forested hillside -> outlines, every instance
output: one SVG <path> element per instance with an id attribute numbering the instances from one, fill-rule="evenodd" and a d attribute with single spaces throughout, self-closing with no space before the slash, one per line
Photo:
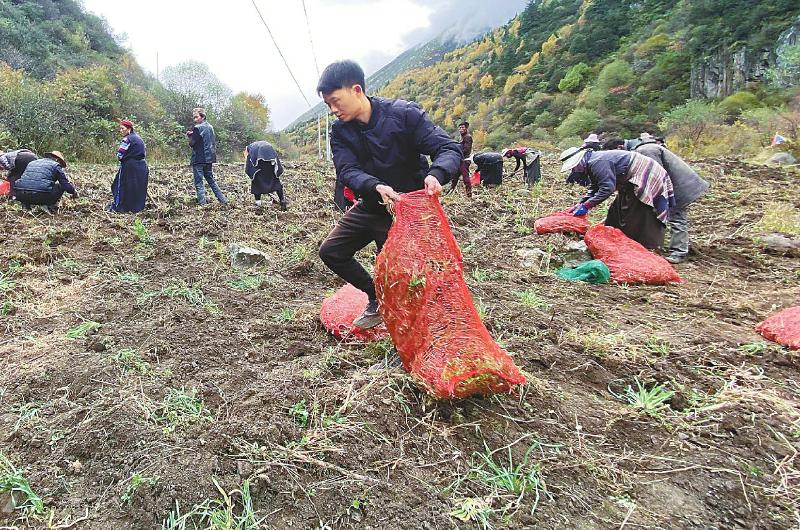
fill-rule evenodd
<path id="1" fill-rule="evenodd" d="M 592 131 L 628 137 L 643 131 L 676 132 L 688 116 L 704 115 L 724 137 L 737 120 L 751 128 L 744 131 L 747 141 L 757 146 L 768 138 L 769 130 L 795 121 L 792 85 L 797 85 L 798 43 L 800 4 L 795 1 L 699 0 L 674 2 L 663 0 L 544 0 L 531 2 L 526 10 L 503 27 L 477 41 L 453 51 L 436 64 L 400 74 L 379 91 L 379 95 L 417 100 L 438 124 L 452 130 L 462 118 L 472 122 L 477 145 L 496 148 L 516 142 L 550 141 L 574 144 L 576 137 Z M 294 133 L 297 143 L 315 142 L 313 131 L 298 130 Z M 694 149 L 719 138 L 694 138 Z M 688 111 L 682 107 L 693 97 Z"/>
<path id="2" fill-rule="evenodd" d="M 256 94 L 235 94 L 202 63 L 185 63 L 163 70 L 161 83 L 141 69 L 132 55 L 118 44 L 102 20 L 85 12 L 75 0 L 0 0 L 0 150 L 27 147 L 41 152 L 53 149 L 60 149 L 71 159 L 90 161 L 114 160 L 114 145 L 117 140 L 117 119 L 130 118 L 135 122 L 153 156 L 172 159 L 187 156 L 184 132 L 190 123 L 191 108 L 205 105 L 218 133 L 221 154 L 240 152 L 243 145 L 257 138 L 262 138 L 269 122 L 269 111 L 263 96 Z"/>

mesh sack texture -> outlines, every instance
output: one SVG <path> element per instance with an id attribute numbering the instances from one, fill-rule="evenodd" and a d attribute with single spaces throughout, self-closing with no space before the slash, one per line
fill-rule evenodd
<path id="1" fill-rule="evenodd" d="M 581 281 L 593 284 L 605 284 L 609 282 L 610 278 L 610 272 L 607 266 L 601 260 L 593 260 L 582 263 L 577 268 L 563 268 L 556 272 L 558 277 L 569 281 Z"/>
<path id="2" fill-rule="evenodd" d="M 404 194 L 396 204 L 396 218 L 375 266 L 375 284 L 384 321 L 406 369 L 427 392 L 437 398 L 463 398 L 473 394 L 487 394 L 510 391 L 514 385 L 523 384 L 526 380 L 509 355 L 495 343 L 478 315 L 463 277 L 462 256 L 437 197 L 429 195 L 423 190 Z"/>
<path id="3" fill-rule="evenodd" d="M 481 183 L 481 179 L 480 172 L 476 170 L 472 174 L 470 178 L 470 182 L 472 186 L 479 186 Z"/>
<path id="4" fill-rule="evenodd" d="M 767 339 L 787 347 L 794 350 L 800 350 L 800 306 L 785 309 L 771 316 L 756 326 L 756 331 Z"/>
<path id="5" fill-rule="evenodd" d="M 353 322 L 364 310 L 368 302 L 368 295 L 350 284 L 346 284 L 333 295 L 324 300 L 321 307 L 320 318 L 323 325 L 328 331 L 339 339 L 366 342 L 371 342 L 389 337 L 389 335 L 384 324 L 370 329 L 357 328 L 353 326 Z"/>
<path id="6" fill-rule="evenodd" d="M 2 197 L 10 194 L 11 186 L 10 182 L 4 180 L 0 180 L 0 197 Z"/>
<path id="7" fill-rule="evenodd" d="M 683 281 L 671 265 L 662 257 L 648 250 L 639 243 L 629 238 L 619 229 L 602 225 L 596 225 L 588 230 L 583 238 L 592 256 L 606 264 L 611 273 L 611 280 L 617 283 L 662 285 L 668 283 L 679 283 Z"/>
<path id="8" fill-rule="evenodd" d="M 560 233 L 570 233 L 585 234 L 589 227 L 588 216 L 578 216 L 564 211 L 560 211 L 538 219 L 534 222 L 534 229 L 537 234 Z"/>

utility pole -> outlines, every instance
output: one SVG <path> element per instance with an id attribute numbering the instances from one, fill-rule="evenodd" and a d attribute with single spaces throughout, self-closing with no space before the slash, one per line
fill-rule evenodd
<path id="1" fill-rule="evenodd" d="M 157 50 L 156 53 L 156 77 L 158 82 L 160 82 L 159 62 L 159 55 Z"/>

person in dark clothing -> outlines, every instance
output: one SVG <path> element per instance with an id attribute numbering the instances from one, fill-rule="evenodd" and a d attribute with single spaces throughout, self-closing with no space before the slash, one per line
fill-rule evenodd
<path id="1" fill-rule="evenodd" d="M 618 150 L 625 150 L 625 140 L 621 139 L 611 139 L 603 144 L 603 150 L 607 151 Z"/>
<path id="2" fill-rule="evenodd" d="M 0 170 L 4 170 L 8 172 L 5 179 L 10 183 L 10 193 L 13 201 L 14 195 L 14 184 L 22 175 L 30 162 L 38 158 L 34 152 L 26 149 L 22 149 L 4 153 L 0 151 Z"/>
<path id="3" fill-rule="evenodd" d="M 261 206 L 261 194 L 277 193 L 281 210 L 286 211 L 287 205 L 283 187 L 280 178 L 284 171 L 283 167 L 276 151 L 272 145 L 265 141 L 257 141 L 248 145 L 245 150 L 246 163 L 245 172 L 251 180 L 251 192 L 255 195 L 256 206 Z"/>
<path id="4" fill-rule="evenodd" d="M 193 113 L 193 121 L 195 125 L 187 133 L 192 151 L 191 163 L 193 172 L 198 204 L 203 205 L 207 204 L 204 184 L 205 180 L 220 203 L 227 204 L 227 200 L 213 177 L 213 165 L 217 160 L 214 128 L 206 121 L 206 114 L 204 108 L 194 108 Z"/>
<path id="5" fill-rule="evenodd" d="M 650 249 L 659 248 L 663 242 L 665 228 L 670 209 L 676 204 L 671 180 L 665 170 L 655 161 L 637 153 L 619 150 L 597 152 L 573 147 L 561 153 L 562 167 L 561 172 L 568 174 L 567 183 L 576 183 L 589 187 L 589 192 L 569 211 L 578 216 L 582 216 L 611 196 L 615 190 L 620 192 L 609 207 L 605 225 L 619 228 L 630 238 Z"/>
<path id="6" fill-rule="evenodd" d="M 690 205 L 704 195 L 709 187 L 709 183 L 697 174 L 685 161 L 658 142 L 658 139 L 644 132 L 640 138 L 641 142 L 634 150 L 654 160 L 666 170 L 673 184 L 675 199 L 675 205 L 670 212 L 668 224 L 671 232 L 668 254 L 665 259 L 674 264 L 682 263 L 688 259 L 689 251 L 689 223 L 688 210 Z"/>
<path id="7" fill-rule="evenodd" d="M 486 152 L 473 155 L 473 160 L 476 164 L 480 177 L 481 184 L 488 186 L 496 186 L 502 184 L 503 161 L 503 157 L 500 153 L 492 152 Z"/>
<path id="8" fill-rule="evenodd" d="M 527 185 L 531 186 L 537 183 L 541 177 L 540 152 L 527 147 L 515 147 L 517 148 L 505 149 L 501 153 L 503 157 L 516 159 L 516 166 L 511 175 L 514 175 L 522 165 L 523 171 L 524 181 Z"/>
<path id="9" fill-rule="evenodd" d="M 400 193 L 425 189 L 430 196 L 440 194 L 444 185 L 457 174 L 463 158 L 460 146 L 440 128 L 434 125 L 415 102 L 366 96 L 363 69 L 353 61 L 341 61 L 329 65 L 322 73 L 316 89 L 338 120 L 332 124 L 330 139 L 337 179 L 337 190 L 349 187 L 358 199 L 357 203 L 347 211 L 320 247 L 319 254 L 323 262 L 340 277 L 368 295 L 368 303 L 363 313 L 353 324 L 362 328 L 372 328 L 382 322 L 372 277 L 354 258 L 355 253 L 375 240 L 379 252 L 385 242 L 391 225 L 394 202 L 400 198 Z M 432 158 L 430 166 L 425 155 Z"/>
<path id="10" fill-rule="evenodd" d="M 469 131 L 469 123 L 465 121 L 459 124 L 459 132 L 461 136 L 461 140 L 462 160 L 459 171 L 465 185 L 465 189 L 467 197 L 472 198 L 472 186 L 470 178 L 470 168 L 473 139 Z M 457 187 L 459 179 L 455 177 L 451 182 L 450 192 L 453 192 Z"/>
<path id="11" fill-rule="evenodd" d="M 134 124 L 128 120 L 121 120 L 119 129 L 122 139 L 116 154 L 120 164 L 118 171 L 112 184 L 112 202 L 107 206 L 108 211 L 137 213 L 145 208 L 149 175 L 149 170 L 146 160 L 146 148 L 144 142 L 140 136 L 134 132 Z"/>
<path id="12" fill-rule="evenodd" d="M 601 149 L 602 143 L 600 139 L 596 133 L 590 133 L 583 141 L 582 148 L 587 149 L 591 149 L 597 151 Z"/>
<path id="13" fill-rule="evenodd" d="M 35 160 L 30 162 L 21 176 L 14 184 L 16 199 L 23 204 L 23 208 L 30 209 L 31 205 L 42 205 L 51 213 L 56 213 L 57 205 L 64 192 L 70 193 L 73 198 L 77 198 L 78 194 L 73 185 L 69 182 L 63 169 L 68 166 L 61 152 L 54 151 L 45 154 L 45 158 Z"/>

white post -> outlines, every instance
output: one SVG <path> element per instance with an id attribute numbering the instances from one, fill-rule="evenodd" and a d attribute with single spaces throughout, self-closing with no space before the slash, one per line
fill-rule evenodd
<path id="1" fill-rule="evenodd" d="M 326 111 L 326 157 L 329 162 L 331 161 L 331 157 L 330 136 L 329 115 Z"/>
<path id="2" fill-rule="evenodd" d="M 319 115 L 317 117 L 318 140 L 318 159 L 322 159 L 321 140 L 321 119 Z"/>

